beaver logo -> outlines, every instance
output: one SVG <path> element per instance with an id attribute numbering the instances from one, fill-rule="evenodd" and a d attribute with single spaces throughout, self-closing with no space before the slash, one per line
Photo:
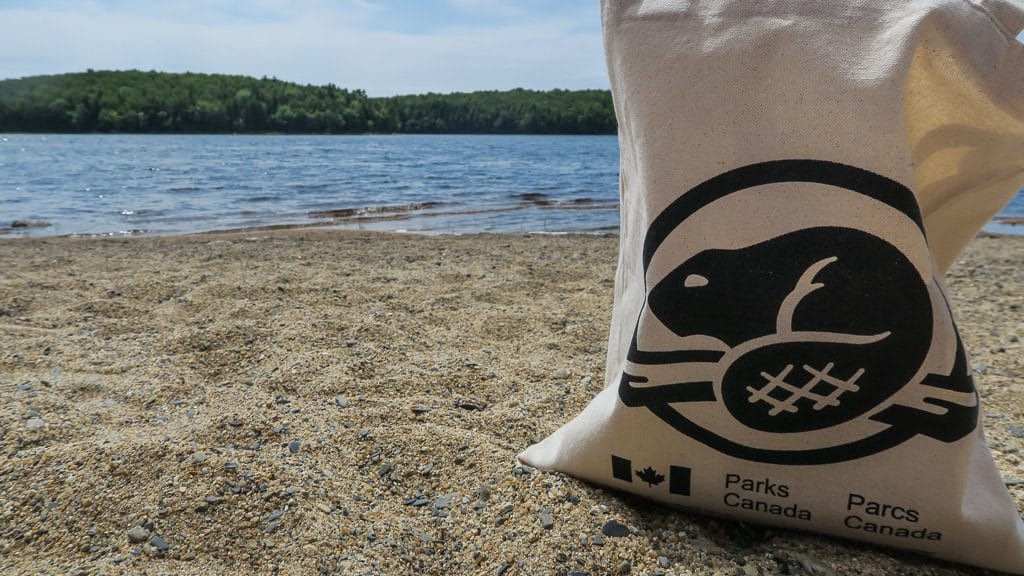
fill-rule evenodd
<path id="1" fill-rule="evenodd" d="M 965 354 L 942 291 L 931 276 L 922 221 L 913 193 L 897 182 L 859 168 L 815 160 L 787 160 L 745 166 L 702 183 L 673 202 L 652 223 L 644 240 L 644 276 L 651 285 L 635 329 L 618 395 L 627 406 L 644 407 L 681 432 L 721 452 L 743 459 L 782 464 L 819 464 L 856 459 L 891 448 L 919 434 L 950 443 L 963 437 L 977 426 L 978 404 Z M 747 232 L 744 241 L 726 240 L 694 253 L 685 253 L 666 240 L 674 234 L 685 234 L 694 214 L 717 203 L 750 201 L 741 194 L 758 191 L 757 201 L 794 183 L 814 192 L 809 202 L 826 193 L 850 195 L 856 217 L 834 216 L 819 224 L 795 217 L 788 223 L 762 227 L 764 238 Z M 863 213 L 874 210 L 905 228 L 893 236 L 864 223 Z M 939 334 L 956 345 L 945 353 L 934 344 Z M 657 340 L 661 344 L 648 349 L 641 343 Z M 679 343 L 675 348 L 666 349 L 665 339 Z M 747 217 L 764 218 L 756 210 Z"/>

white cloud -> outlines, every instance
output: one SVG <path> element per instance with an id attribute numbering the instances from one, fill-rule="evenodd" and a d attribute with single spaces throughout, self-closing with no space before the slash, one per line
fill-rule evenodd
<path id="1" fill-rule="evenodd" d="M 420 32 L 397 31 L 381 25 L 387 15 L 380 4 L 367 0 L 316 2 L 292 0 L 259 0 L 247 4 L 246 14 L 233 17 L 231 1 L 163 3 L 157 11 L 103 9 L 97 5 L 49 10 L 0 10 L 0 78 L 93 69 L 124 69 L 128 68 L 276 76 L 285 80 L 318 84 L 332 82 L 342 87 L 363 88 L 372 95 L 404 93 L 463 91 L 482 89 L 607 87 L 601 43 L 596 14 L 526 15 L 489 25 L 442 25 Z M 488 9 L 489 0 L 447 0 L 463 10 Z"/>

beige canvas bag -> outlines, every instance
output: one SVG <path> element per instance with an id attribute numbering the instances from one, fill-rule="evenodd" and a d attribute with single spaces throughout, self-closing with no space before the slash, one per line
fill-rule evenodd
<path id="1" fill-rule="evenodd" d="M 1009 0 L 816 0 L 603 0 L 605 46 L 618 119 L 621 154 L 621 239 L 605 388 L 578 417 L 520 455 L 522 461 L 680 507 L 735 519 L 830 534 L 1015 573 L 1024 573 L 1024 527 L 986 446 L 970 367 L 941 279 L 966 242 L 1024 185 L 1024 48 L 1014 38 L 1024 25 L 1022 3 Z"/>

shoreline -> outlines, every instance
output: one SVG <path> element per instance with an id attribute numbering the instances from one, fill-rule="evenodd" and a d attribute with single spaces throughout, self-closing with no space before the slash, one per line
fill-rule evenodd
<path id="1" fill-rule="evenodd" d="M 201 235 L 236 234 L 284 231 L 320 231 L 375 234 L 379 233 L 424 236 L 522 235 L 548 235 L 619 236 L 618 226 L 614 230 L 602 228 L 590 230 L 547 231 L 543 230 L 529 231 L 473 231 L 469 232 L 428 230 L 385 229 L 359 229 L 362 225 L 393 221 L 408 221 L 400 216 L 383 215 L 360 216 L 360 209 L 343 209 L 318 212 L 323 215 L 337 212 L 346 214 L 341 218 L 352 218 L 351 213 L 356 215 L 354 219 L 347 221 L 320 221 L 301 223 L 289 223 L 185 232 L 156 233 L 145 231 L 134 231 L 80 234 L 46 235 L 15 235 L 15 230 L 49 227 L 50 223 L 39 221 L 14 221 L 23 223 L 15 226 L 0 227 L 0 243 L 11 240 L 42 239 L 91 239 L 168 238 Z M 995 216 L 976 236 L 981 237 L 1024 237 L 1024 217 L 1012 216 Z M 487 209 L 454 213 L 458 215 L 471 215 L 519 209 L 519 207 Z M 416 218 L 429 218 L 448 214 L 416 215 Z M 389 206 L 375 208 L 375 212 L 388 212 Z M 608 207 L 601 205 L 593 209 L 604 209 Z"/>
<path id="2" fill-rule="evenodd" d="M 222 574 L 247 573 L 517 574 L 536 573 L 753 575 L 779 573 L 961 575 L 983 573 L 889 549 L 691 515 L 556 474 L 517 466 L 515 454 L 577 414 L 601 388 L 618 245 L 617 234 L 492 234 L 448 235 L 343 231 L 308 228 L 123 238 L 47 237 L 0 239 L 0 454 L 0 483 L 10 488 L 0 494 L 0 572 L 15 574 L 45 572 Z M 987 438 L 1018 509 L 1024 512 L 1024 399 L 1024 345 L 1024 237 L 981 235 L 961 255 L 946 279 L 983 402 Z M 629 535 L 615 538 L 601 532 L 610 519 L 629 526 Z"/>

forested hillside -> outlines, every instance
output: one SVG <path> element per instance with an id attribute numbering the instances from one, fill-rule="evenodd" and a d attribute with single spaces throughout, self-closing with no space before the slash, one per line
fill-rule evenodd
<path id="1" fill-rule="evenodd" d="M 610 93 L 604 90 L 552 91 L 515 90 L 370 98 L 364 91 L 341 88 L 331 84 L 323 86 L 301 85 L 275 79 L 206 74 L 92 70 L 82 73 L 32 77 L 0 81 L 0 132 L 238 133 L 474 133 L 595 134 L 614 133 L 616 128 Z"/>

